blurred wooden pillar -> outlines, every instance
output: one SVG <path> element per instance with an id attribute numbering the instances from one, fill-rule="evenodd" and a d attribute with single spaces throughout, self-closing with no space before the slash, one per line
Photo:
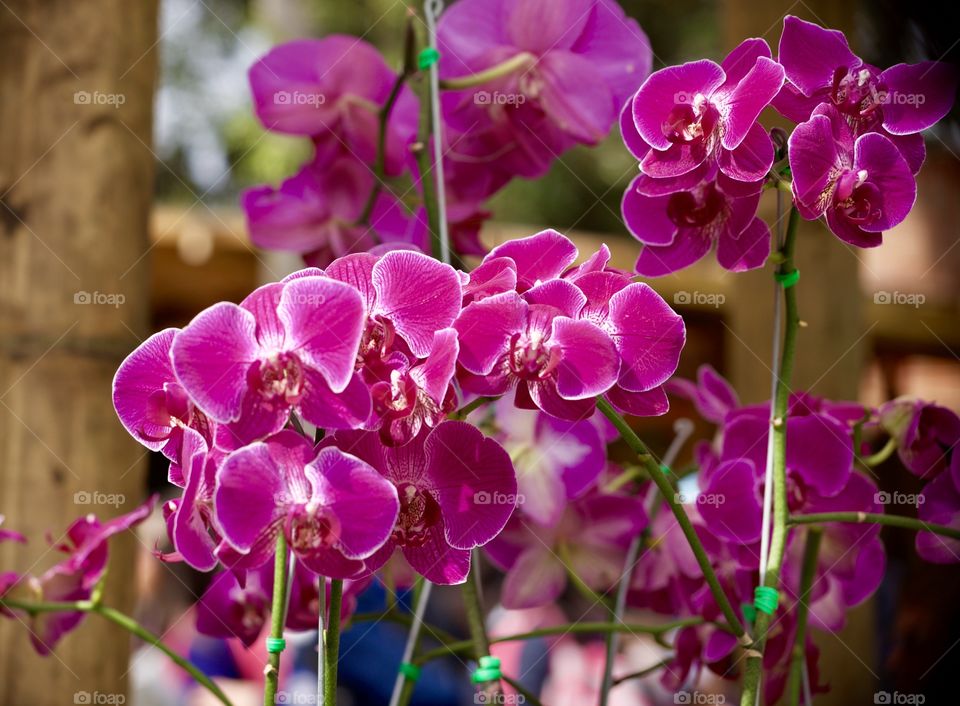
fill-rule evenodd
<path id="1" fill-rule="evenodd" d="M 7 543 L 0 548 L 0 569 L 39 573 L 56 561 L 56 553 L 47 550 L 44 532 L 57 540 L 73 518 L 92 512 L 107 518 L 129 509 L 142 500 L 146 455 L 118 424 L 111 403 L 111 378 L 121 358 L 139 342 L 147 323 L 147 225 L 153 187 L 154 161 L 150 150 L 153 94 L 156 70 L 157 0 L 48 0 L 6 0 L 0 7 L 0 281 L 0 514 L 32 540 L 27 547 Z M 59 644 L 53 656 L 39 658 L 31 648 L 24 624 L 0 618 L 0 704 L 60 705 L 84 702 L 82 692 L 114 695 L 126 693 L 130 636 L 96 617 L 92 617 Z M 112 542 L 106 601 L 124 610 L 132 609 L 135 538 L 128 534 Z M 123 497 L 121 506 L 83 502 L 112 494 Z"/>
<path id="2" fill-rule="evenodd" d="M 796 255 L 802 275 L 798 287 L 800 317 L 809 325 L 801 330 L 793 387 L 797 390 L 808 390 L 835 399 L 856 399 L 871 326 L 864 319 L 857 252 L 833 236 L 822 223 L 801 222 Z M 732 379 L 745 402 L 769 400 L 772 319 L 772 280 L 770 267 L 735 277 L 732 302 L 727 308 L 729 327 L 726 346 Z M 847 628 L 836 636 L 816 634 L 821 650 L 821 670 L 833 690 L 815 701 L 820 705 L 870 703 L 877 687 L 872 671 L 876 672 L 872 601 L 850 614 Z M 842 3 L 831 0 L 728 0 L 723 5 L 724 46 L 728 51 L 745 38 L 757 35 L 767 40 L 776 56 L 783 16 L 790 14 L 853 34 L 855 3 Z M 769 194 L 764 198 L 761 215 L 771 224 L 776 220 L 775 195 Z M 783 198 L 784 215 L 789 206 L 789 198 Z"/>

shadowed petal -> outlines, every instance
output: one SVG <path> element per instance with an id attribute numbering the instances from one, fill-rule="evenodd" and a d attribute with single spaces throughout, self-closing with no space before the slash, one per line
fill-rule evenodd
<path id="1" fill-rule="evenodd" d="M 465 422 L 448 421 L 441 424 L 428 435 L 424 444 L 424 452 L 427 458 L 427 477 L 442 511 L 446 539 L 453 548 L 468 549 L 487 543 L 502 530 L 513 511 L 516 503 L 517 483 L 512 463 L 506 451 L 492 439 L 487 438 L 475 427 Z"/>

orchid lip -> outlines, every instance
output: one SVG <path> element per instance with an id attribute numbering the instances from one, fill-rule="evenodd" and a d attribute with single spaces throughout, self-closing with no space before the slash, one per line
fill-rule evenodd
<path id="1" fill-rule="evenodd" d="M 511 336 L 510 347 L 507 358 L 508 365 L 511 372 L 518 377 L 525 380 L 535 380 L 547 378 L 558 366 L 562 356 L 558 348 L 548 345 L 543 339 L 523 335 L 518 333 Z"/>
<path id="2" fill-rule="evenodd" d="M 429 530 L 440 521 L 440 509 L 439 505 L 432 495 L 412 483 L 402 483 L 397 487 L 400 504 L 400 508 L 398 518 L 391 537 L 398 545 L 412 547 L 422 546 L 429 538 Z"/>
<path id="3" fill-rule="evenodd" d="M 282 400 L 288 404 L 297 404 L 304 393 L 304 374 L 302 364 L 295 354 L 287 352 L 273 354 L 255 364 L 251 369 L 252 384 L 266 400 Z"/>
<path id="4" fill-rule="evenodd" d="M 287 518 L 286 525 L 286 532 L 290 539 L 291 546 L 295 549 L 301 551 L 307 551 L 334 546 L 338 543 L 341 531 L 341 524 L 336 516 L 311 503 L 298 509 Z"/>

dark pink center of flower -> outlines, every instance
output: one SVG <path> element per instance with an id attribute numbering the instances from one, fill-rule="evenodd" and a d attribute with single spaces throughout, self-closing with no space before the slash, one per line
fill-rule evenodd
<path id="1" fill-rule="evenodd" d="M 529 332 L 526 334 L 516 333 L 511 338 L 507 361 L 511 374 L 525 380 L 537 380 L 546 378 L 552 373 L 559 363 L 562 356 L 559 348 L 550 344 L 543 335 L 535 332 Z"/>
<path id="2" fill-rule="evenodd" d="M 331 547 L 339 541 L 341 526 L 339 520 L 333 515 L 325 512 L 320 508 L 308 506 L 297 508 L 287 519 L 286 532 L 292 548 L 301 551 L 308 551 Z"/>
<path id="3" fill-rule="evenodd" d="M 835 207 L 849 221 L 860 226 L 867 225 L 876 221 L 881 217 L 882 196 L 875 185 L 867 181 L 868 175 L 865 169 L 855 172 L 851 171 L 845 172 L 838 181 L 835 194 Z"/>
<path id="4" fill-rule="evenodd" d="M 400 508 L 398 518 L 392 534 L 392 539 L 401 546 L 417 547 L 422 545 L 429 539 L 429 530 L 440 521 L 441 516 L 440 507 L 431 494 L 410 483 L 402 483 L 397 487 L 400 504 Z"/>
<path id="5" fill-rule="evenodd" d="M 252 387 L 258 390 L 264 399 L 272 401 L 282 401 L 291 405 L 298 403 L 303 393 L 304 381 L 303 366 L 295 354 L 287 352 L 275 354 L 266 359 L 262 360 L 251 368 L 249 381 Z"/>
<path id="6" fill-rule="evenodd" d="M 386 355 L 395 340 L 395 335 L 393 325 L 389 320 L 377 316 L 368 319 L 360 345 L 359 350 L 357 364 L 358 369 L 371 360 L 377 360 Z"/>
<path id="7" fill-rule="evenodd" d="M 702 228 L 714 222 L 724 210 L 727 200 L 712 182 L 690 191 L 678 192 L 671 195 L 667 204 L 667 215 L 674 224 L 681 228 Z"/>
<path id="8" fill-rule="evenodd" d="M 689 96 L 685 95 L 680 98 L 668 115 L 662 126 L 663 135 L 672 143 L 688 143 L 708 140 L 712 137 L 719 122 L 720 113 L 709 101 L 705 96 L 699 94 Z"/>
<path id="9" fill-rule="evenodd" d="M 858 132 L 875 127 L 882 119 L 881 107 L 888 99 L 887 89 L 879 80 L 875 71 L 865 66 L 861 66 L 852 70 L 842 67 L 835 68 L 831 91 L 831 100 L 840 112 L 846 115 L 853 128 Z"/>

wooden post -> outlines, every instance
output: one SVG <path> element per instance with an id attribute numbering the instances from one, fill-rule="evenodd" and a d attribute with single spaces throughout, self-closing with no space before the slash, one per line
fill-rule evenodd
<path id="1" fill-rule="evenodd" d="M 121 428 L 111 404 L 111 378 L 121 358 L 139 343 L 148 326 L 147 227 L 153 187 L 154 159 L 151 151 L 152 107 L 156 70 L 157 0 L 49 0 L 6 0 L 0 7 L 0 242 L 0 512 L 32 541 L 25 547 L 8 543 L 0 546 L 0 569 L 40 573 L 58 560 L 43 538 L 48 529 L 56 541 L 73 518 L 91 513 L 110 518 L 142 502 L 146 454 Z M 125 632 L 93 616 L 60 643 L 53 656 L 39 658 L 30 646 L 25 625 L 0 617 L 0 703 L 61 706 L 85 700 L 125 694 L 131 641 Z M 128 533 L 112 542 L 106 601 L 125 611 L 133 608 L 136 538 Z"/>

